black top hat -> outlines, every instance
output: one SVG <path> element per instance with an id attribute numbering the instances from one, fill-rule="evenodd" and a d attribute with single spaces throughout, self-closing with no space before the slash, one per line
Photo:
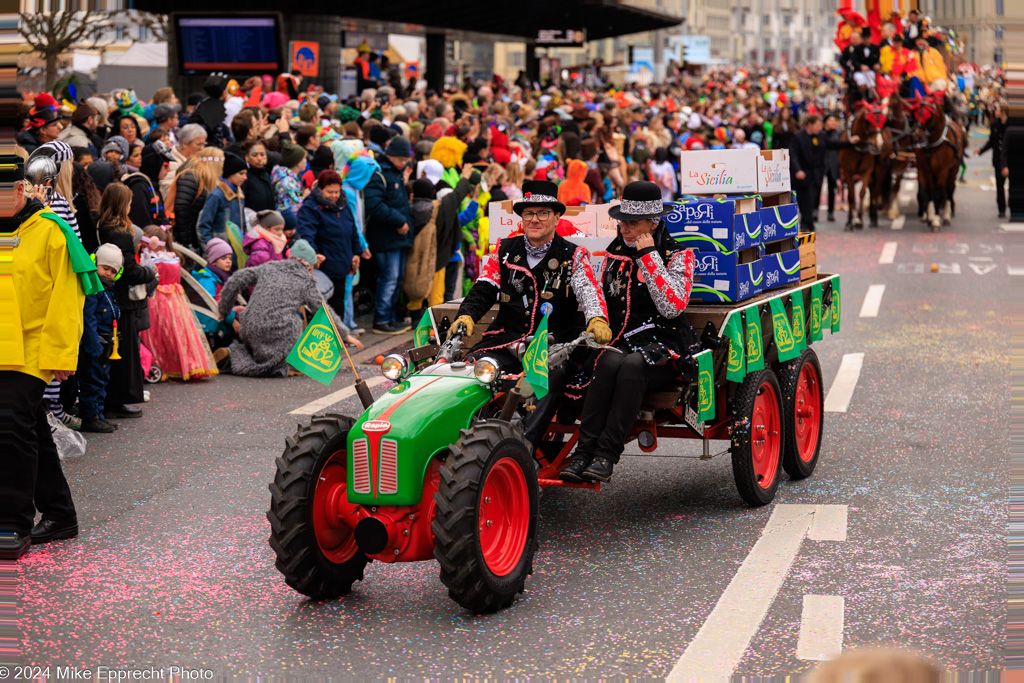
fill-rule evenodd
<path id="1" fill-rule="evenodd" d="M 625 185 L 620 204 L 609 209 L 609 216 L 616 220 L 627 220 L 656 219 L 671 212 L 671 208 L 665 206 L 662 200 L 661 190 L 655 183 L 648 181 L 635 181 Z"/>
<path id="2" fill-rule="evenodd" d="M 560 214 L 564 214 L 566 206 L 557 199 L 557 187 L 555 182 L 539 180 L 524 181 L 522 188 L 523 198 L 513 205 L 513 210 L 517 215 L 521 215 L 524 209 L 530 206 L 548 206 Z"/>

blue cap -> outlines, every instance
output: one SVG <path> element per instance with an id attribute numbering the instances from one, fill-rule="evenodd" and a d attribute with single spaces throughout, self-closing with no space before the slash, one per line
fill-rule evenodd
<path id="1" fill-rule="evenodd" d="M 552 313 L 553 308 L 552 303 L 546 302 L 541 305 L 540 310 L 543 315 L 548 315 Z"/>

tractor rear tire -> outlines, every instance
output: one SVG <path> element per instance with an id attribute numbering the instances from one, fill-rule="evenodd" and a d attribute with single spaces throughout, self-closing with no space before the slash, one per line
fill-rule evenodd
<path id="1" fill-rule="evenodd" d="M 538 484 L 534 460 L 522 434 L 518 429 L 500 420 L 476 421 L 467 429 L 461 430 L 459 440 L 449 448 L 449 455 L 440 469 L 440 486 L 435 496 L 436 512 L 432 527 L 435 538 L 434 554 L 440 565 L 440 579 L 449 590 L 449 596 L 463 607 L 476 613 L 494 612 L 510 605 L 524 589 L 537 547 L 537 532 L 539 519 Z"/>
<path id="2" fill-rule="evenodd" d="M 738 492 L 748 505 L 756 507 L 765 505 L 773 500 L 779 483 L 782 445 L 785 441 L 785 427 L 782 417 L 782 400 L 778 381 L 774 372 L 768 368 L 747 374 L 734 399 L 734 418 L 731 452 L 734 477 Z"/>
<path id="3" fill-rule="evenodd" d="M 808 348 L 797 358 L 781 367 L 779 375 L 783 399 L 783 411 L 786 435 L 782 459 L 783 468 L 791 479 L 797 480 L 809 477 L 813 472 L 819 459 L 823 432 L 824 412 L 823 408 L 824 394 L 820 364 L 814 351 Z"/>
<path id="4" fill-rule="evenodd" d="M 328 526 L 323 508 L 328 486 L 345 483 L 348 433 L 355 421 L 351 418 L 335 414 L 312 417 L 309 425 L 300 427 L 293 437 L 287 438 L 285 451 L 276 461 L 277 471 L 274 482 L 269 486 L 272 497 L 267 517 L 271 526 L 270 544 L 277 556 L 275 566 L 284 576 L 287 584 L 298 592 L 315 599 L 330 599 L 349 593 L 354 582 L 363 579 L 363 570 L 370 560 L 356 548 L 353 531 L 342 525 Z"/>

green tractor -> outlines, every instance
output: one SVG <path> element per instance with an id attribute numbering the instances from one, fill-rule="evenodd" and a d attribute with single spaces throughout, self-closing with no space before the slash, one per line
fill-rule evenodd
<path id="1" fill-rule="evenodd" d="M 347 593 L 369 562 L 438 560 L 441 579 L 456 602 L 474 612 L 494 611 L 508 606 L 523 589 L 537 548 L 538 490 L 552 486 L 601 490 L 597 482 L 569 483 L 558 478 L 579 438 L 579 424 L 573 415 L 558 415 L 534 451 L 523 437 L 523 419 L 535 405 L 532 390 L 521 375 L 503 377 L 492 359 L 463 362 L 464 327 L 440 346 L 428 345 L 385 358 L 381 371 L 398 384 L 374 402 L 364 385 L 357 384 L 366 411 L 356 419 L 340 415 L 318 416 L 286 441 L 285 453 L 278 459 L 269 518 L 276 565 L 292 588 L 312 598 L 332 598 Z M 660 439 L 690 439 L 702 442 L 702 462 L 729 454 L 737 491 L 746 504 L 759 507 L 773 501 L 784 471 L 793 480 L 810 477 L 819 461 L 824 430 L 824 386 L 820 364 L 810 345 L 829 324 L 837 332 L 839 316 L 839 275 L 820 273 L 815 279 L 730 306 L 692 304 L 686 309 L 690 322 L 703 331 L 700 353 L 682 362 L 690 366 L 669 386 L 647 394 L 627 441 L 635 440 L 643 454 L 656 452 Z M 584 334 L 573 341 L 549 346 L 548 367 L 559 367 L 578 346 L 604 349 Z M 747 348 L 748 365 L 740 378 L 732 372 L 737 349 Z M 745 320 L 744 343 L 732 343 L 727 332 Z M 712 441 L 730 442 L 725 450 L 712 452 Z M 698 355 L 711 363 L 699 371 Z M 476 334 L 482 334 L 488 323 L 481 319 Z M 807 346 L 797 349 L 796 337 Z"/>
<path id="2" fill-rule="evenodd" d="M 523 434 L 521 409 L 533 393 L 520 377 L 500 377 L 496 362 L 484 357 L 471 364 L 461 360 L 465 329 L 461 326 L 445 343 L 413 349 L 408 356 L 396 354 L 385 357 L 381 371 L 398 385 L 370 404 L 358 419 L 336 414 L 317 417 L 287 440 L 284 454 L 278 459 L 269 518 L 272 529 L 270 543 L 277 555 L 276 565 L 290 587 L 311 598 L 332 598 L 348 593 L 372 560 L 388 563 L 437 559 L 441 578 L 455 602 L 477 613 L 506 608 L 523 589 L 537 546 L 539 470 Z M 574 341 L 549 347 L 549 366 L 561 363 L 580 344 L 602 349 L 584 334 Z M 423 367 L 411 373 L 411 361 Z"/>

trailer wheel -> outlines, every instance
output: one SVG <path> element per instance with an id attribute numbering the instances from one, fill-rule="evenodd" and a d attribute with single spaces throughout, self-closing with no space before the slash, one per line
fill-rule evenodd
<path id="1" fill-rule="evenodd" d="M 537 547 L 538 508 L 538 484 L 535 465 L 521 432 L 507 423 L 494 420 L 475 422 L 470 428 L 462 430 L 456 444 L 450 446 L 448 457 L 440 469 L 440 486 L 435 496 L 436 512 L 432 527 L 435 538 L 434 554 L 441 566 L 440 579 L 449 588 L 449 596 L 465 608 L 477 613 L 492 612 L 509 606 L 524 589 L 526 578 L 532 571 L 532 560 Z"/>
<path id="2" fill-rule="evenodd" d="M 284 576 L 287 584 L 297 591 L 312 598 L 334 598 L 348 593 L 355 581 L 363 579 L 363 570 L 370 560 L 357 547 L 352 529 L 327 514 L 325 508 L 333 490 L 347 483 L 347 436 L 355 421 L 345 416 L 333 414 L 312 418 L 310 424 L 299 428 L 295 435 L 287 439 L 285 451 L 276 461 L 277 471 L 274 482 L 269 486 L 272 495 L 271 506 L 267 514 L 271 527 L 270 544 L 277 556 L 275 566 Z"/>
<path id="3" fill-rule="evenodd" d="M 783 366 L 780 374 L 785 420 L 785 439 L 782 460 L 784 470 L 793 479 L 802 479 L 811 475 L 819 459 L 823 430 L 824 413 L 823 408 L 824 395 L 820 364 L 815 352 L 808 347 L 800 357 Z"/>
<path id="4" fill-rule="evenodd" d="M 744 501 L 751 506 L 763 506 L 773 499 L 778 485 L 782 446 L 786 434 L 782 419 L 782 404 L 779 384 L 774 372 L 770 368 L 748 374 L 735 397 L 731 452 L 734 477 L 737 488 Z"/>

